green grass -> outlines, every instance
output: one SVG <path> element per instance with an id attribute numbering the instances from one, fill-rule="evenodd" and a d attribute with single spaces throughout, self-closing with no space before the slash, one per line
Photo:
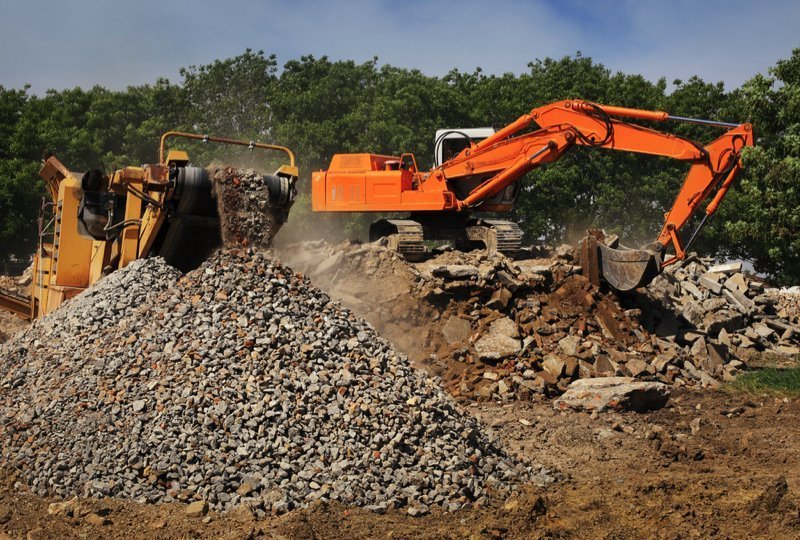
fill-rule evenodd
<path id="1" fill-rule="evenodd" d="M 752 394 L 793 395 L 800 395 L 800 367 L 783 368 L 771 367 L 764 367 L 738 376 L 736 380 L 730 384 L 730 388 Z"/>

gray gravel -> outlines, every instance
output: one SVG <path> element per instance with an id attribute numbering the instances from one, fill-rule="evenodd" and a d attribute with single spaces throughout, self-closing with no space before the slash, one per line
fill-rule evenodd
<path id="1" fill-rule="evenodd" d="M 474 501 L 486 503 L 490 494 L 506 495 L 522 482 L 546 484 L 554 478 L 544 469 L 521 464 L 504 455 L 476 420 L 462 411 L 445 392 L 363 322 L 293 271 L 261 253 L 228 250 L 219 253 L 184 278 L 159 259 L 140 260 L 106 278 L 0 348 L 0 463 L 18 469 L 36 494 L 116 496 L 151 502 L 207 500 L 213 509 L 226 510 L 245 502 L 258 514 L 280 513 L 321 500 L 337 500 L 378 510 L 403 506 L 419 516 L 435 505 L 452 511 Z"/>

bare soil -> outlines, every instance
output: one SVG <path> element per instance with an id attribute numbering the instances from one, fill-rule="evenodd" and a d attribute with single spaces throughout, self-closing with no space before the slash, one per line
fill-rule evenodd
<path id="1" fill-rule="evenodd" d="M 548 398 L 504 404 L 472 403 L 466 408 L 497 434 L 509 452 L 557 471 L 563 479 L 546 489 L 528 486 L 520 498 L 494 501 L 488 507 L 467 509 L 450 514 L 434 509 L 430 515 L 414 518 L 401 509 L 379 515 L 362 509 L 327 503 L 281 516 L 258 520 L 244 507 L 224 515 L 210 513 L 205 517 L 189 517 L 181 504 L 154 505 L 114 499 L 80 501 L 81 513 L 49 515 L 48 508 L 57 501 L 20 492 L 13 470 L 0 474 L 0 538 L 107 538 L 118 539 L 157 538 L 627 538 L 800 538 L 800 399 L 707 390 L 675 391 L 666 408 L 645 414 L 556 412 Z M 440 352 L 437 340 L 443 323 L 440 313 L 408 294 L 414 278 L 406 267 L 385 262 L 373 268 L 371 279 L 341 279 L 340 268 L 332 267 L 328 278 L 320 276 L 314 281 L 371 323 L 416 361 Z M 578 308 L 581 299 L 564 294 L 562 309 Z M 92 511 L 103 515 L 108 525 L 92 525 L 88 518 Z"/>
<path id="2" fill-rule="evenodd" d="M 187 517 L 184 505 L 151 505 L 111 499 L 82 501 L 84 512 L 99 511 L 109 521 L 109 525 L 91 525 L 84 516 L 48 515 L 49 504 L 56 501 L 17 492 L 12 473 L 6 472 L 0 494 L 0 530 L 12 538 L 524 538 L 800 538 L 800 498 L 800 402 L 796 400 L 705 390 L 674 395 L 667 408 L 647 414 L 617 413 L 593 416 L 583 413 L 554 411 L 549 401 L 495 405 L 473 405 L 469 409 L 497 433 L 509 451 L 559 470 L 565 479 L 544 490 L 531 486 L 521 498 L 494 501 L 490 507 L 469 509 L 450 514 L 436 511 L 422 518 L 413 518 L 400 509 L 381 515 L 336 504 L 324 504 L 276 518 L 257 520 L 243 508 L 224 515 L 209 513 L 209 519 Z"/>

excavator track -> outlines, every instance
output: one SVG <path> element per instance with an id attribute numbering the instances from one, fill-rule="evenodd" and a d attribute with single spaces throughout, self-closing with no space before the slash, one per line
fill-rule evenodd
<path id="1" fill-rule="evenodd" d="M 383 219 L 373 223 L 370 227 L 370 241 L 375 241 L 381 238 L 386 238 L 388 242 L 388 247 L 402 255 L 408 260 L 419 260 L 424 257 L 426 252 L 424 242 L 423 226 L 419 223 L 415 221 L 407 219 Z"/>
<path id="2" fill-rule="evenodd" d="M 517 224 L 506 220 L 488 219 L 479 219 L 481 218 L 470 221 L 465 230 L 468 240 L 472 242 L 479 242 L 483 243 L 490 254 L 499 252 L 509 257 L 514 257 L 520 252 L 522 244 L 522 232 Z"/>

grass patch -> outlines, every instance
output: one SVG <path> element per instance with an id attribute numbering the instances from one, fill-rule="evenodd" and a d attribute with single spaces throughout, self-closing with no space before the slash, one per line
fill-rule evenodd
<path id="1" fill-rule="evenodd" d="M 764 367 L 738 376 L 735 381 L 730 384 L 730 388 L 752 394 L 793 395 L 800 395 L 800 367 L 783 368 L 771 367 Z"/>

